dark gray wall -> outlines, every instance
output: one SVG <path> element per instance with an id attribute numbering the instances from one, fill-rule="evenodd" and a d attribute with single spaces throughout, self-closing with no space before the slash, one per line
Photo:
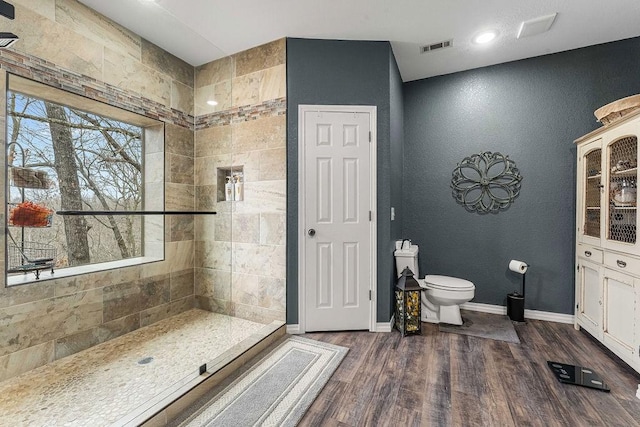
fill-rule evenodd
<path id="1" fill-rule="evenodd" d="M 378 187 L 377 191 L 378 205 L 377 213 L 378 229 L 378 267 L 377 318 L 379 322 L 389 321 L 391 314 L 391 284 L 393 273 L 392 241 L 399 236 L 393 234 L 390 218 L 391 196 L 391 181 L 402 179 L 399 171 L 391 172 L 392 153 L 396 167 L 402 156 L 399 152 L 402 148 L 401 134 L 402 104 L 397 72 L 391 73 L 391 48 L 389 42 L 338 41 L 331 40 L 287 39 L 287 139 L 288 143 L 287 166 L 287 323 L 292 324 L 298 323 L 298 243 L 297 238 L 298 216 L 298 104 L 358 105 L 377 105 L 377 155 Z M 394 96 L 393 105 L 393 126 L 391 118 L 391 92 Z M 393 233 L 400 233 L 400 226 L 394 224 Z M 398 140 L 391 144 L 391 131 Z"/>
<path id="2" fill-rule="evenodd" d="M 405 138 L 404 156 L 403 235 L 420 245 L 420 274 L 439 274 L 459 276 L 475 282 L 476 288 L 475 303 L 503 304 L 507 293 L 519 288 L 522 277 L 507 270 L 508 261 L 513 258 L 528 262 L 526 308 L 561 313 L 573 313 L 574 288 L 575 190 L 575 147 L 572 140 L 598 127 L 592 112 L 606 103 L 640 92 L 640 37 L 627 40 L 408 83 L 404 84 Z M 453 199 L 449 185 L 453 168 L 465 157 L 483 151 L 499 151 L 515 161 L 523 177 L 521 193 L 509 210 L 496 214 L 482 215 L 468 212 Z"/>

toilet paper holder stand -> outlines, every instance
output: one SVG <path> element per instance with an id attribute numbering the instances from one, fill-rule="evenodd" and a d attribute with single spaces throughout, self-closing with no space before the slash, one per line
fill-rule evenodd
<path id="1" fill-rule="evenodd" d="M 509 269 L 522 275 L 522 281 L 521 294 L 515 291 L 507 295 L 507 314 L 509 318 L 513 321 L 518 322 L 525 322 L 524 315 L 525 288 L 526 282 L 526 272 L 528 269 L 529 265 L 525 263 L 521 263 L 525 266 L 522 270 L 518 271 Z"/>

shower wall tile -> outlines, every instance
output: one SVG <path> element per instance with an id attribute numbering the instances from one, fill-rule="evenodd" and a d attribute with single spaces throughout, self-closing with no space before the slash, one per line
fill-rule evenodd
<path id="1" fill-rule="evenodd" d="M 166 303 L 170 302 L 170 281 L 168 275 L 158 277 L 142 282 L 125 283 L 116 285 L 108 286 L 104 288 L 104 310 L 103 317 L 105 322 L 107 322 L 145 310 Z"/>
<path id="2" fill-rule="evenodd" d="M 170 275 L 170 301 L 175 301 L 190 296 L 194 294 L 194 269 L 189 269 L 179 272 L 172 272 Z"/>
<path id="3" fill-rule="evenodd" d="M 286 311 L 284 279 L 236 273 L 234 272 L 232 282 L 232 302 L 241 304 L 257 306 L 271 310 Z"/>
<path id="4" fill-rule="evenodd" d="M 16 6 L 27 8 L 38 13 L 43 16 L 51 20 L 55 20 L 56 8 L 56 0 L 13 0 L 11 3 Z M 16 15 L 18 12 L 16 9 Z"/>
<path id="5" fill-rule="evenodd" d="M 232 56 L 235 62 L 235 70 L 234 77 L 245 75 L 261 70 L 268 69 L 272 67 L 286 63 L 286 39 L 282 38 L 247 50 Z"/>
<path id="6" fill-rule="evenodd" d="M 278 180 L 276 181 L 268 181 L 248 182 L 244 184 L 245 197 L 243 202 L 235 204 L 235 212 L 242 213 L 256 213 L 258 214 L 268 212 L 286 212 L 286 180 Z"/>
<path id="7" fill-rule="evenodd" d="M 242 167 L 243 169 L 243 178 L 244 182 L 254 182 L 259 180 L 261 159 L 262 151 L 247 151 L 245 152 L 240 152 L 232 154 L 232 165 L 237 168 Z"/>
<path id="8" fill-rule="evenodd" d="M 216 83 L 220 83 L 231 79 L 233 70 L 233 58 L 228 56 L 197 67 L 195 71 L 195 77 L 196 81 L 195 88 L 199 89 Z"/>
<path id="9" fill-rule="evenodd" d="M 261 181 L 278 180 L 282 180 L 286 179 L 286 148 L 277 148 L 268 150 L 260 151 L 259 154 L 260 163 L 258 180 Z"/>
<path id="10" fill-rule="evenodd" d="M 194 156 L 194 135 L 193 131 L 184 127 L 168 123 L 165 126 L 165 132 L 166 138 L 164 150 L 165 150 L 165 154 L 175 154 L 193 158 Z"/>
<path id="11" fill-rule="evenodd" d="M 281 98 L 286 97 L 286 65 L 282 64 L 265 70 L 262 77 L 259 91 L 259 101 L 264 102 Z"/>
<path id="12" fill-rule="evenodd" d="M 227 154 L 231 153 L 232 145 L 232 125 L 221 125 L 195 131 L 195 157 L 206 157 L 214 154 Z"/>
<path id="13" fill-rule="evenodd" d="M 61 25 L 31 10 L 15 4 L 16 14 L 16 20 L 3 20 L 2 30 L 19 35 L 20 41 L 11 47 L 18 52 L 23 52 L 51 62 L 59 66 L 98 80 L 102 80 L 103 45 L 88 39 Z M 67 47 L 74 46 L 73 50 Z M 59 42 L 64 39 L 64 43 Z"/>
<path id="14" fill-rule="evenodd" d="M 204 267 L 229 272 L 231 271 L 231 258 L 229 254 L 231 253 L 231 242 L 205 241 L 196 241 L 195 245 L 196 249 L 196 265 L 199 267 Z"/>
<path id="15" fill-rule="evenodd" d="M 165 75 L 144 65 L 138 61 L 105 47 L 104 50 L 104 81 L 109 84 L 116 86 L 122 89 L 144 94 L 149 99 L 167 107 L 171 107 L 171 80 Z"/>
<path id="16" fill-rule="evenodd" d="M 165 186 L 165 210 L 174 210 L 178 211 L 185 210 L 193 210 L 195 205 L 195 195 L 193 185 L 172 183 L 167 183 Z"/>
<path id="17" fill-rule="evenodd" d="M 232 216 L 235 216 L 231 213 L 218 213 L 216 216 L 217 220 L 214 226 L 214 240 L 218 241 L 227 242 L 232 242 Z"/>
<path id="18" fill-rule="evenodd" d="M 253 73 L 234 78 L 232 82 L 232 94 L 231 107 L 239 107 L 257 104 L 260 104 L 260 91 L 265 72 L 262 70 Z"/>
<path id="19" fill-rule="evenodd" d="M 255 244 L 237 243 L 233 242 L 233 273 L 256 275 L 277 278 L 285 278 L 286 271 L 285 252 L 284 246 L 259 245 Z"/>
<path id="20" fill-rule="evenodd" d="M 202 211 L 214 211 L 220 213 L 220 212 L 231 211 L 228 209 L 224 209 L 224 206 L 219 206 L 217 202 L 218 198 L 218 187 L 215 185 L 198 185 L 195 190 L 196 192 L 196 209 Z M 223 193 L 219 196 L 222 197 Z"/>
<path id="21" fill-rule="evenodd" d="M 170 215 L 166 217 L 170 222 L 170 234 L 169 239 L 171 242 L 180 241 L 192 241 L 194 238 L 194 215 Z"/>
<path id="22" fill-rule="evenodd" d="M 140 327 L 140 312 L 135 314 L 102 324 L 94 328 L 60 338 L 55 341 L 55 360 L 71 355 L 112 339 L 133 331 Z"/>
<path id="23" fill-rule="evenodd" d="M 263 102 L 281 98 L 286 96 L 286 67 L 285 64 L 238 77 L 233 79 L 232 86 L 232 107 L 238 107 L 250 105 L 259 104 Z"/>
<path id="24" fill-rule="evenodd" d="M 260 214 L 243 214 L 237 213 L 232 215 L 232 232 L 231 236 L 234 243 L 252 243 L 256 244 L 259 243 L 260 237 Z"/>
<path id="25" fill-rule="evenodd" d="M 43 282 L 42 286 L 30 286 L 0 287 L 0 308 L 8 307 L 46 299 L 54 297 L 55 293 L 55 287 L 52 282 Z"/>
<path id="26" fill-rule="evenodd" d="M 194 110 L 194 101 L 193 88 L 186 85 L 177 81 L 173 81 L 171 87 L 171 100 L 170 107 L 187 113 L 193 116 Z"/>
<path id="27" fill-rule="evenodd" d="M 276 116 L 266 117 L 244 122 L 233 124 L 233 148 L 235 152 L 241 152 L 259 150 L 264 150 L 270 148 L 286 147 L 286 117 L 281 114 Z"/>
<path id="28" fill-rule="evenodd" d="M 198 89 L 194 96 L 195 110 L 195 114 L 198 116 L 224 111 L 232 107 L 232 84 L 231 80 L 225 81 L 205 86 Z M 216 101 L 214 105 L 210 104 L 209 101 Z"/>
<path id="29" fill-rule="evenodd" d="M 131 57 L 139 61 L 141 60 L 141 37 L 99 14 L 81 3 L 73 1 L 56 1 L 55 20 L 60 24 L 72 30 L 80 35 L 123 54 Z"/>
<path id="30" fill-rule="evenodd" d="M 168 177 L 171 183 L 187 184 L 193 186 L 194 176 L 194 161 L 193 157 L 175 154 L 166 154 L 167 162 L 169 165 L 169 171 Z"/>
<path id="31" fill-rule="evenodd" d="M 194 67 L 182 60 L 158 47 L 154 44 L 142 38 L 141 41 L 141 62 L 145 65 L 162 72 L 173 78 L 174 80 L 187 86 L 192 89 L 194 86 L 195 72 Z M 192 104 L 190 108 L 194 108 Z"/>
<path id="32" fill-rule="evenodd" d="M 102 289 L 83 292 L 71 295 L 43 300 L 4 308 L 0 310 L 0 357 L 4 355 L 84 330 L 99 325 L 102 321 Z"/>
<path id="33" fill-rule="evenodd" d="M 21 374 L 51 362 L 55 360 L 54 351 L 54 341 L 49 341 L 44 343 L 11 353 L 0 358 L 0 382 Z"/>
<path id="34" fill-rule="evenodd" d="M 262 213 L 260 216 L 260 244 L 267 245 L 286 245 L 286 214 L 282 213 Z"/>
<path id="35" fill-rule="evenodd" d="M 193 241 L 180 241 L 176 242 L 172 242 L 166 245 L 165 257 L 168 263 L 152 263 L 155 264 L 168 264 L 169 268 L 169 272 L 177 272 L 188 269 L 191 269 L 195 267 L 195 245 Z"/>
<path id="36" fill-rule="evenodd" d="M 195 279 L 195 294 L 211 298 L 216 298 L 222 300 L 231 300 L 231 276 L 230 272 L 211 269 L 209 268 L 196 268 Z"/>
<path id="37" fill-rule="evenodd" d="M 147 326 L 162 320 L 179 314 L 189 310 L 195 307 L 196 303 L 193 294 L 184 298 L 143 311 L 140 314 L 140 326 L 142 327 Z"/>
<path id="38" fill-rule="evenodd" d="M 217 223 L 219 214 L 214 215 L 199 215 L 195 216 L 194 221 L 195 235 L 194 240 L 204 241 L 205 240 L 214 240 L 215 236 L 215 224 Z"/>
<path id="39" fill-rule="evenodd" d="M 217 183 L 217 176 L 218 168 L 228 168 L 232 166 L 232 154 L 223 154 L 221 155 L 212 155 L 205 157 L 197 157 L 195 161 L 195 172 L 196 176 L 195 181 L 195 185 L 199 186 L 206 185 L 213 185 Z"/>
<path id="40" fill-rule="evenodd" d="M 214 298 L 198 295 L 195 297 L 196 301 L 196 308 L 222 314 L 233 315 L 232 310 L 232 302 L 227 300 L 221 300 Z"/>
<path id="41" fill-rule="evenodd" d="M 233 303 L 232 308 L 234 316 L 253 321 L 266 324 L 275 321 L 282 321 L 286 320 L 286 311 L 272 310 L 257 306 Z"/>
<path id="42" fill-rule="evenodd" d="M 55 296 L 71 295 L 80 292 L 92 289 L 96 289 L 111 285 L 115 283 L 132 282 L 140 278 L 140 269 L 133 267 L 128 268 L 108 270 L 97 273 L 82 275 L 61 279 L 57 279 L 52 282 L 55 289 Z"/>

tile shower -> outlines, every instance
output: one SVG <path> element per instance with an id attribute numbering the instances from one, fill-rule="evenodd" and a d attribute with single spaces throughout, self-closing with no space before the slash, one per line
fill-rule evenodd
<path id="1" fill-rule="evenodd" d="M 1 82 L 5 82 L 7 72 L 35 80 L 141 114 L 164 122 L 164 186 L 165 210 L 216 210 L 217 216 L 165 216 L 165 261 L 0 289 L 0 381 L 16 381 L 39 367 L 83 351 L 90 351 L 135 331 L 177 315 L 190 317 L 189 313 L 210 312 L 242 318 L 258 325 L 285 320 L 285 164 L 285 41 L 280 40 L 194 68 L 73 0 L 15 0 L 16 20 L 3 23 L 5 31 L 13 31 L 21 40 L 10 49 L 0 50 Z M 233 170 L 241 167 L 245 198 L 241 201 L 225 201 L 217 178 L 219 168 Z M 65 49 L 55 40 L 62 40 L 75 49 Z M 0 117 L 3 127 L 7 120 L 3 108 Z M 215 107 L 206 103 L 215 98 Z M 2 100 L 6 91 L 3 83 Z"/>

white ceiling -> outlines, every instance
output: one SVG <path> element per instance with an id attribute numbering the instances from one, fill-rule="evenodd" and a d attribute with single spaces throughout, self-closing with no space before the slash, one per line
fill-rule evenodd
<path id="1" fill-rule="evenodd" d="M 283 37 L 356 40 L 390 40 L 404 82 L 632 37 L 640 36 L 640 0 L 329 0 L 155 0 L 79 0 L 85 4 L 178 57 L 195 66 Z M 559 13 L 549 32 L 516 40 L 520 22 L 553 13 Z M 470 39 L 483 29 L 497 29 L 500 35 L 491 45 L 475 45 Z M 454 39 L 452 48 L 421 54 L 419 46 Z"/>

